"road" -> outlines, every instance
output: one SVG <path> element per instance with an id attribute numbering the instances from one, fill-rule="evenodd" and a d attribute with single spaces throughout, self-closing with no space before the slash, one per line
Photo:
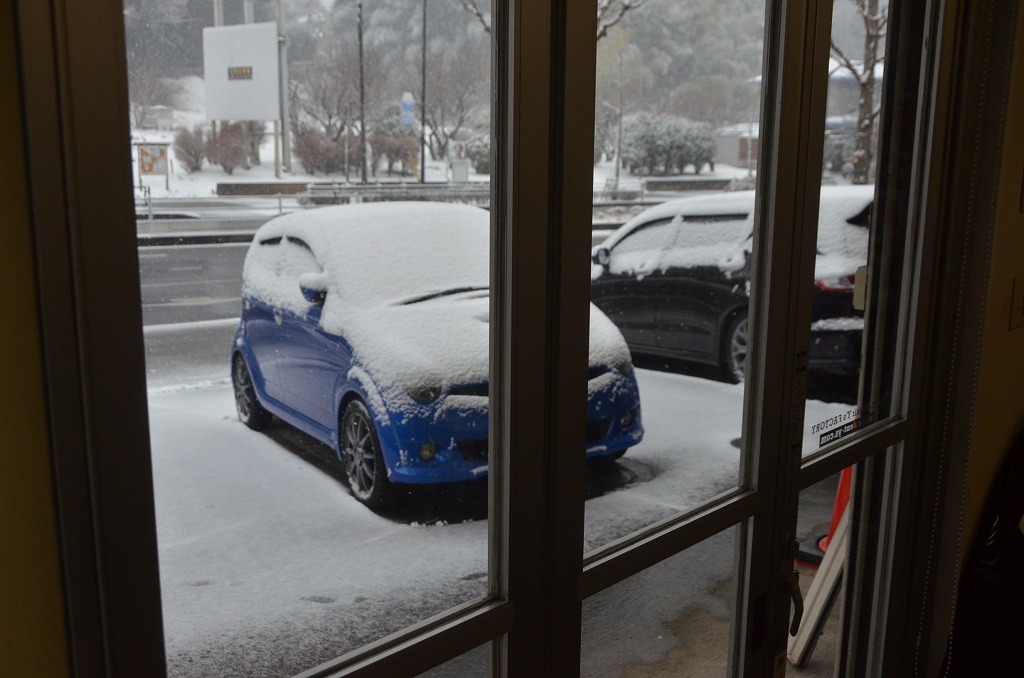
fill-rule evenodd
<path id="1" fill-rule="evenodd" d="M 240 311 L 241 271 L 248 244 L 244 243 L 206 244 L 148 247 L 140 248 L 139 257 L 143 320 L 145 326 L 238 317 Z"/>

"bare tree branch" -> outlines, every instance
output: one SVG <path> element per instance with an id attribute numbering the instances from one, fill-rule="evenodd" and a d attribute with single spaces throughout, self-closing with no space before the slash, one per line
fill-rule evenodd
<path id="1" fill-rule="evenodd" d="M 597 41 L 607 35 L 609 29 L 618 24 L 626 13 L 643 5 L 648 0 L 599 0 L 597 22 Z M 475 0 L 459 0 L 463 7 L 477 18 L 486 32 L 491 33 L 491 27 L 482 11 Z"/>
<path id="2" fill-rule="evenodd" d="M 491 28 L 486 18 L 474 0 L 459 0 L 465 9 L 474 15 L 479 21 L 487 33 L 491 33 Z"/>
<path id="3" fill-rule="evenodd" d="M 831 43 L 831 53 L 840 63 L 843 68 L 849 71 L 858 82 L 863 85 L 867 79 L 865 71 L 867 69 L 860 68 L 850 59 L 846 55 L 833 39 Z"/>
<path id="4" fill-rule="evenodd" d="M 645 4 L 646 0 L 599 0 L 598 11 L 597 40 L 601 39 L 607 35 L 609 29 L 618 24 L 626 13 L 632 9 L 635 9 Z"/>

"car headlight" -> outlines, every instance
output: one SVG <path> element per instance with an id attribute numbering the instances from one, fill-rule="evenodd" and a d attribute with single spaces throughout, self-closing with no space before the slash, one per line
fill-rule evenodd
<path id="1" fill-rule="evenodd" d="M 436 400 L 441 394 L 441 389 L 437 386 L 429 385 L 431 386 L 415 386 L 408 389 L 408 395 L 415 401 L 422 404 L 430 403 Z"/>

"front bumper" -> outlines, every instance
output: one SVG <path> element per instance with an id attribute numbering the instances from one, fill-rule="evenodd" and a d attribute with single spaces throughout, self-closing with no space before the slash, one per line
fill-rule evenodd
<path id="1" fill-rule="evenodd" d="M 480 395 L 444 395 L 436 403 L 419 408 L 415 414 L 405 413 L 399 417 L 391 416 L 390 432 L 381 431 L 382 450 L 391 482 L 414 483 L 437 483 L 466 481 L 486 477 L 488 469 L 488 397 Z M 592 379 L 589 384 L 586 456 L 592 458 L 619 454 L 642 440 L 643 434 L 638 389 L 631 369 L 627 374 L 610 371 Z M 430 460 L 424 460 L 419 452 L 426 445 L 433 456 Z"/>
<path id="2" fill-rule="evenodd" d="M 809 369 L 817 371 L 842 372 L 850 373 L 855 372 L 860 368 L 862 356 L 863 329 L 818 329 L 812 328 L 809 352 Z"/>

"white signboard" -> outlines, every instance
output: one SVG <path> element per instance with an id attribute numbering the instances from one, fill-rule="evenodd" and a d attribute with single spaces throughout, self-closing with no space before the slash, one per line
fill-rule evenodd
<path id="1" fill-rule="evenodd" d="M 465 142 L 459 141 L 452 141 L 449 153 L 449 163 L 452 173 L 452 181 L 458 183 L 468 182 L 469 166 L 469 162 L 465 155 Z"/>
<path id="2" fill-rule="evenodd" d="M 203 28 L 204 74 L 206 93 L 206 115 L 208 120 L 278 120 L 280 116 L 279 100 L 278 31 L 275 22 Z"/>

